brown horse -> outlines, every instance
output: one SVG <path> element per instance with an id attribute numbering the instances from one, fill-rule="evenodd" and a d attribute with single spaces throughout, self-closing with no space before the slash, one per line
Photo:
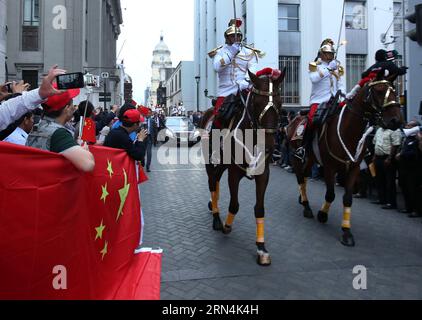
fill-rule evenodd
<path id="1" fill-rule="evenodd" d="M 343 200 L 344 210 L 342 228 L 343 234 L 341 240 L 342 244 L 349 247 L 355 246 L 355 241 L 351 231 L 351 219 L 353 196 L 353 188 L 360 171 L 360 165 L 365 155 L 367 135 L 371 132 L 370 126 L 381 125 L 395 130 L 399 128 L 402 122 L 402 118 L 396 93 L 392 84 L 395 78 L 384 79 L 379 76 L 376 80 L 365 85 L 360 91 L 352 102 L 348 102 L 346 106 L 338 109 L 335 115 L 329 119 L 323 127 L 317 130 L 318 134 L 313 143 L 314 147 L 312 151 L 308 153 L 307 159 L 304 164 L 297 158 L 292 158 L 292 163 L 298 181 L 300 193 L 299 203 L 303 205 L 305 218 L 314 218 L 307 195 L 307 179 L 310 175 L 313 164 L 318 160 L 324 168 L 324 177 L 326 185 L 326 191 L 325 202 L 318 214 L 318 221 L 323 224 L 327 223 L 329 210 L 335 199 L 335 181 L 337 173 L 343 173 L 345 177 L 345 194 Z M 288 138 L 293 151 L 302 146 L 302 140 L 293 140 L 301 120 L 298 116 L 288 129 Z"/>
<path id="2" fill-rule="evenodd" d="M 249 73 L 253 88 L 248 97 L 242 112 L 236 115 L 229 125 L 223 125 L 223 129 L 227 129 L 231 132 L 233 128 L 237 128 L 246 137 L 246 130 L 251 130 L 253 137 L 253 148 L 257 143 L 258 130 L 266 130 L 260 132 L 265 132 L 265 152 L 263 173 L 258 175 L 254 176 L 256 187 L 256 200 L 255 213 L 257 228 L 257 234 L 256 243 L 258 250 L 258 256 L 257 261 L 260 266 L 267 266 L 271 264 L 271 258 L 265 246 L 264 222 L 265 214 L 264 200 L 266 191 L 269 181 L 270 172 L 269 165 L 269 155 L 272 155 L 274 146 L 274 135 L 278 129 L 280 115 L 282 104 L 280 93 L 280 87 L 285 75 L 283 71 L 281 76 L 273 81 L 269 76 L 258 77 L 254 74 L 250 72 Z M 240 207 L 239 204 L 238 194 L 240 181 L 247 176 L 247 171 L 248 165 L 244 159 L 240 165 L 235 159 L 234 150 L 239 147 L 239 143 L 235 142 L 233 136 L 230 136 L 231 149 L 228 163 L 215 165 L 211 164 L 206 164 L 206 168 L 208 179 L 209 189 L 211 193 L 211 200 L 209 207 L 213 214 L 213 229 L 217 231 L 221 231 L 226 235 L 231 233 L 233 224 Z M 220 181 L 223 174 L 228 169 L 228 178 L 231 198 L 228 215 L 224 225 L 220 217 L 220 210 L 218 205 L 220 193 Z M 200 128 L 205 129 L 214 111 L 210 109 L 205 115 Z M 206 155 L 208 150 L 203 150 Z"/>

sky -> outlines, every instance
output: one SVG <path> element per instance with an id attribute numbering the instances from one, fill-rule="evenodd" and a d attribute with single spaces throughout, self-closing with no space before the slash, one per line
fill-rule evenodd
<path id="1" fill-rule="evenodd" d="M 194 57 L 194 0 L 121 0 L 123 19 L 122 31 L 117 44 L 117 61 L 120 62 L 123 58 L 126 69 L 126 73 L 132 77 L 134 88 L 133 98 L 140 104 L 144 104 L 144 92 L 147 86 L 150 86 L 151 80 L 151 72 L 152 54 L 155 47 L 159 42 L 161 31 L 163 32 L 165 42 L 168 46 L 171 52 L 173 67 L 176 67 L 180 61 L 192 61 Z"/>

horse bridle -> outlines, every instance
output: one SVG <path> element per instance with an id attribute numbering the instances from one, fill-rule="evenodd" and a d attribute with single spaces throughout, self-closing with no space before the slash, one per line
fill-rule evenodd
<path id="1" fill-rule="evenodd" d="M 278 129 L 266 128 L 262 126 L 262 121 L 264 117 L 271 108 L 273 108 L 277 114 L 278 117 L 280 117 L 280 113 L 274 103 L 274 97 L 280 96 L 280 92 L 274 92 L 274 85 L 273 80 L 269 78 L 269 92 L 258 90 L 257 88 L 253 87 L 250 94 L 254 94 L 256 95 L 268 97 L 269 101 L 267 105 L 261 113 L 258 118 L 258 122 L 254 124 L 254 118 L 252 118 L 249 112 L 249 106 L 247 102 L 246 109 L 249 117 L 251 121 L 252 128 L 265 130 L 266 134 L 275 134 Z M 249 97 L 248 100 L 249 102 Z"/>
<path id="2" fill-rule="evenodd" d="M 391 93 L 395 93 L 395 89 L 389 81 L 385 80 L 378 80 L 380 81 L 375 81 L 367 85 L 367 94 L 365 99 L 365 103 L 369 104 L 373 112 L 365 112 L 365 117 L 368 121 L 373 120 L 379 123 L 382 119 L 382 113 L 385 108 L 393 106 L 400 106 L 400 103 L 396 101 L 387 101 L 390 97 Z M 388 89 L 386 92 L 383 103 L 382 105 L 377 105 L 376 100 L 375 102 L 373 91 L 372 91 L 375 86 L 381 84 L 387 85 Z"/>

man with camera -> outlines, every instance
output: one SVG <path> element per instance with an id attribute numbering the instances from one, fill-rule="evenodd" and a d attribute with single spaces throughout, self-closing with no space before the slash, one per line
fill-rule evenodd
<path id="1" fill-rule="evenodd" d="M 53 87 L 53 83 L 58 75 L 65 74 L 64 70 L 58 68 L 58 66 L 53 66 L 49 71 L 48 75 L 44 78 L 39 89 L 37 89 L 27 92 L 23 91 L 21 96 L 14 98 L 2 103 L 0 106 L 0 131 L 4 130 L 11 124 L 20 119 L 24 115 L 34 110 L 46 99 L 52 96 L 63 93 L 63 92 Z M 7 91 L 7 86 L 3 85 L 0 91 L 0 101 L 10 94 Z"/>
<path id="2" fill-rule="evenodd" d="M 130 109 L 125 112 L 121 118 L 122 122 L 121 126 L 117 128 L 112 130 L 108 135 L 105 140 L 104 145 L 106 147 L 125 150 L 129 156 L 133 159 L 137 161 L 143 161 L 145 157 L 145 152 L 146 148 L 144 142 L 148 135 L 147 130 L 141 128 L 140 124 L 142 121 L 142 115 L 138 110 Z M 136 141 L 133 141 L 129 136 L 134 133 L 138 135 Z"/>
<path id="3" fill-rule="evenodd" d="M 73 104 L 73 98 L 79 95 L 80 89 L 73 89 L 64 91 L 60 94 L 49 97 L 42 105 L 44 112 L 44 116 L 37 128 L 30 134 L 26 146 L 61 154 L 73 164 L 79 170 L 85 172 L 93 172 L 95 165 L 95 161 L 94 157 L 87 148 L 80 147 L 75 141 L 71 132 L 65 127 L 72 119 L 75 112 L 75 108 Z"/>

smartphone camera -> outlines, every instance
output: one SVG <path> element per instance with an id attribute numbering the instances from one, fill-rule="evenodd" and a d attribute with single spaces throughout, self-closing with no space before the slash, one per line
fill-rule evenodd
<path id="1" fill-rule="evenodd" d="M 83 73 L 68 73 L 70 74 L 66 74 L 60 75 L 56 77 L 57 83 L 57 88 L 60 90 L 67 90 L 71 89 L 84 88 L 85 86 L 85 81 Z"/>

